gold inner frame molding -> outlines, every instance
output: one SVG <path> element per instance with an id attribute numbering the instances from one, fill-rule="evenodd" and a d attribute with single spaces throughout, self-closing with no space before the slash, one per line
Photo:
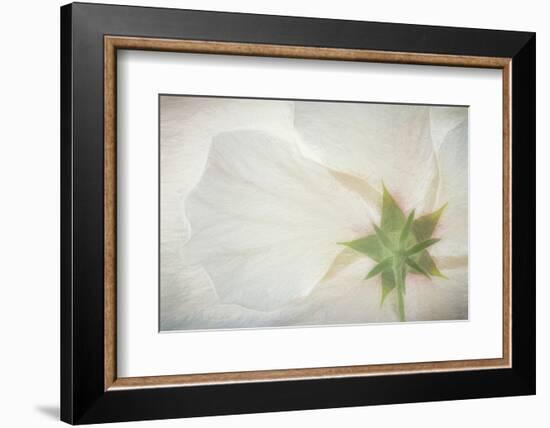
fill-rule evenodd
<path id="1" fill-rule="evenodd" d="M 113 389 L 173 386 L 188 386 L 206 384 L 292 380 L 318 378 L 356 377 L 360 376 L 505 368 L 511 367 L 511 209 L 511 58 L 427 54 L 348 49 L 240 43 L 111 36 L 104 36 L 104 387 L 105 391 Z M 136 377 L 117 377 L 116 260 L 117 256 L 116 229 L 117 174 L 116 163 L 116 127 L 117 49 L 271 57 L 407 64 L 453 66 L 501 69 L 503 86 L 503 238 L 503 317 L 502 324 L 503 346 L 501 358 L 390 364 L 344 366 L 235 372 Z"/>

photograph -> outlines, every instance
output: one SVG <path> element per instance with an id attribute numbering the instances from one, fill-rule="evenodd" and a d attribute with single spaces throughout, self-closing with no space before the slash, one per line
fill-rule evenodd
<path id="1" fill-rule="evenodd" d="M 8 19 L 10 31 L 24 39 L 6 46 L 18 52 L 7 71 L 14 121 L 6 147 L 21 152 L 5 157 L 13 168 L 4 181 L 17 198 L 4 212 L 24 220 L 21 228 L 6 220 L 15 241 L 8 251 L 24 256 L 6 282 L 10 306 L 5 325 L 19 324 L 10 334 L 21 345 L 21 332 L 41 330 L 22 352 L 31 355 L 44 344 L 58 344 L 47 359 L 13 372 L 7 388 L 27 397 L 20 373 L 45 381 L 32 386 L 33 412 L 24 404 L 13 406 L 7 425 L 43 426 L 42 421 L 87 424 L 150 421 L 150 425 L 218 422 L 249 426 L 387 424 L 389 407 L 399 410 L 394 422 L 426 426 L 426 413 L 437 424 L 454 412 L 466 417 L 450 418 L 458 427 L 469 423 L 468 416 L 489 414 L 502 428 L 521 425 L 523 414 L 540 415 L 539 378 L 547 379 L 549 370 L 537 369 L 537 326 L 545 314 L 538 310 L 537 249 L 546 231 L 537 229 L 537 174 L 536 120 L 541 41 L 546 37 L 541 15 L 523 4 L 503 8 L 438 8 L 431 4 L 331 4 L 266 6 L 254 1 L 221 5 L 151 1 L 122 5 L 113 3 L 76 3 L 41 6 L 28 16 L 55 49 L 24 50 L 35 34 L 16 30 Z M 56 265 L 58 293 L 49 292 L 44 279 Z M 56 229 L 43 209 L 48 199 L 56 206 Z M 36 235 L 51 234 L 46 246 L 36 247 Z M 48 62 L 36 79 L 24 73 Z M 29 271 L 36 290 L 21 285 Z"/>
<path id="2" fill-rule="evenodd" d="M 468 106 L 406 104 L 320 100 L 270 99 L 159 94 L 159 253 L 160 332 L 212 329 L 235 329 L 468 320 L 468 218 L 469 181 L 468 176 Z"/>

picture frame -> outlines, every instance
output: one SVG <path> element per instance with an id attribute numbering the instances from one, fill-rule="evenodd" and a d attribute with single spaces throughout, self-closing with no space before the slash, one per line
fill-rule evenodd
<path id="1" fill-rule="evenodd" d="M 370 405 L 535 394 L 535 33 L 229 13 L 74 3 L 61 7 L 61 420 L 77 424 Z M 117 67 L 117 52 L 122 50 L 355 62 L 502 69 L 502 184 L 502 269 L 502 356 L 498 358 L 297 368 L 128 377 L 117 375 L 117 251 Z"/>

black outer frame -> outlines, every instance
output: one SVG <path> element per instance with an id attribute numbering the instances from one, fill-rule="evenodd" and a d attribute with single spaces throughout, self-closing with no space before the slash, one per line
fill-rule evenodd
<path id="1" fill-rule="evenodd" d="M 75 3 L 61 7 L 61 420 L 77 424 L 338 407 L 535 394 L 535 384 L 535 33 L 365 22 L 153 8 Z M 422 53 L 505 57 L 512 58 L 512 324 L 512 368 L 329 379 L 318 379 L 251 383 L 104 391 L 103 188 L 103 35 L 110 35 L 364 49 Z"/>

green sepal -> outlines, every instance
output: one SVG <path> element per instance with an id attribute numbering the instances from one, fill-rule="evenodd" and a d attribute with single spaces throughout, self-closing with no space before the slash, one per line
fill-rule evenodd
<path id="1" fill-rule="evenodd" d="M 429 279 L 431 279 L 429 272 L 425 270 L 422 266 L 415 262 L 412 258 L 408 257 L 406 260 L 407 265 L 408 265 L 415 270 L 415 271 L 424 275 Z"/>
<path id="2" fill-rule="evenodd" d="M 445 204 L 437 210 L 429 214 L 420 217 L 415 220 L 413 224 L 413 232 L 416 238 L 420 242 L 429 239 L 432 235 L 436 227 L 441 216 L 447 205 Z"/>
<path id="3" fill-rule="evenodd" d="M 417 240 L 420 242 L 430 238 L 434 232 L 441 216 L 448 204 L 445 204 L 435 211 L 420 217 L 413 222 L 413 233 Z M 445 275 L 441 273 L 431 255 L 425 250 L 417 254 L 416 262 L 432 276 L 448 279 Z"/>
<path id="4" fill-rule="evenodd" d="M 382 212 L 381 219 L 381 229 L 386 232 L 398 230 L 401 230 L 405 222 L 405 216 L 403 212 L 384 185 L 383 190 Z"/>
<path id="5" fill-rule="evenodd" d="M 431 255 L 425 250 L 420 253 L 418 258 L 417 263 L 431 275 L 445 279 L 449 279 L 445 275 L 441 273 Z"/>
<path id="6" fill-rule="evenodd" d="M 378 262 L 382 260 L 384 256 L 384 251 L 376 235 L 371 235 L 352 241 L 338 243 L 361 253 L 365 254 L 372 259 Z"/>
<path id="7" fill-rule="evenodd" d="M 366 279 L 369 279 L 388 269 L 391 269 L 392 264 L 393 260 L 393 257 L 388 257 L 373 267 L 366 277 Z"/>
<path id="8" fill-rule="evenodd" d="M 411 229 L 412 223 L 413 223 L 415 210 L 412 210 L 408 217 L 400 235 L 400 246 L 402 247 L 407 241 L 408 240 Z"/>
<path id="9" fill-rule="evenodd" d="M 416 244 L 407 250 L 405 253 L 406 256 L 410 256 L 422 251 L 440 241 L 440 239 L 436 238 L 431 238 Z"/>
<path id="10" fill-rule="evenodd" d="M 408 271 L 421 273 L 427 277 L 435 276 L 445 278 L 426 249 L 440 240 L 432 237 L 446 204 L 430 214 L 414 219 L 415 210 L 411 211 L 407 217 L 384 185 L 382 200 L 382 209 L 380 227 L 374 224 L 375 234 L 352 241 L 338 243 L 366 255 L 378 263 L 369 271 L 366 280 L 381 274 L 381 298 L 380 305 L 382 306 L 386 298 L 393 289 L 397 288 L 397 299 L 399 320 L 404 321 L 406 317 L 405 310 L 406 276 Z"/>
<path id="11" fill-rule="evenodd" d="M 377 226 L 373 225 L 377 237 L 380 243 L 387 249 L 392 252 L 394 251 L 394 248 L 391 241 L 384 231 Z"/>
<path id="12" fill-rule="evenodd" d="M 381 287 L 382 289 L 380 306 L 382 306 L 387 296 L 395 287 L 395 282 L 393 274 L 391 271 L 384 271 L 381 275 Z"/>

